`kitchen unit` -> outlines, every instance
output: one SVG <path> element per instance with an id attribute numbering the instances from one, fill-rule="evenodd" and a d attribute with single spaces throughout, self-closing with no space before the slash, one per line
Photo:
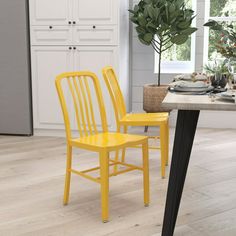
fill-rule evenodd
<path id="1" fill-rule="evenodd" d="M 119 75 L 121 87 L 126 99 L 128 105 L 128 99 L 129 81 L 128 77 L 129 55 L 129 30 L 128 9 L 129 5 L 128 1 L 110 0 L 49 0 L 30 0 L 30 7 L 31 45 L 32 69 L 34 129 L 39 130 L 49 129 L 52 130 L 64 129 L 64 125 L 56 92 L 54 82 L 57 75 L 63 72 L 88 70 L 97 74 L 100 80 L 106 103 L 107 116 L 110 128 L 114 128 L 113 113 L 110 99 L 101 75 L 101 68 L 107 65 L 111 65 L 115 68 Z M 75 123 L 72 122 L 72 127 L 75 128 Z"/>

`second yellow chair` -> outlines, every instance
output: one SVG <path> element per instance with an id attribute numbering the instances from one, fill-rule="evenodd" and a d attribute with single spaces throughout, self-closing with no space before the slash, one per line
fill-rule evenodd
<path id="1" fill-rule="evenodd" d="M 160 136 L 152 136 L 148 138 L 155 139 L 160 139 L 161 163 L 161 175 L 163 179 L 165 176 L 165 166 L 168 165 L 169 136 L 169 113 L 165 112 L 161 113 L 153 113 L 127 114 L 126 109 L 125 102 L 120 87 L 118 83 L 117 77 L 113 68 L 108 66 L 109 67 L 104 67 L 102 71 L 105 82 L 112 100 L 113 105 L 114 109 L 117 126 L 117 131 L 121 133 L 121 127 L 123 127 L 126 134 L 128 126 L 160 126 Z M 125 148 L 122 153 L 122 162 L 125 158 Z M 149 149 L 158 149 L 160 148 L 149 146 Z M 116 157 L 118 160 L 118 152 Z"/>

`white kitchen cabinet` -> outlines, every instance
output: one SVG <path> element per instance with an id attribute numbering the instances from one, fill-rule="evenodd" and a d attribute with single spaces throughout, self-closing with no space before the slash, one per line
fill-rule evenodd
<path id="1" fill-rule="evenodd" d="M 71 0 L 31 0 L 29 1 L 30 9 L 30 24 L 33 25 L 68 25 L 72 20 L 72 5 L 73 1 Z"/>
<path id="2" fill-rule="evenodd" d="M 127 103 L 128 109 L 129 87 L 128 71 L 129 63 L 129 37 L 128 0 L 49 0 L 30 0 L 31 55 L 32 65 L 33 110 L 34 129 L 41 130 L 51 130 L 64 129 L 64 124 L 61 110 L 55 86 L 55 79 L 57 75 L 63 72 L 84 70 L 93 72 L 98 76 L 101 86 L 105 102 L 108 124 L 110 129 L 116 129 L 114 115 L 114 113 L 109 95 L 101 74 L 102 67 L 109 65 L 113 66 L 116 70 L 123 93 Z M 76 129 L 76 123 L 74 118 L 71 118 L 71 125 L 72 129 Z M 95 111 L 97 122 L 100 123 L 100 116 L 98 111 Z M 70 102 L 70 108 L 73 112 L 72 102 Z"/>

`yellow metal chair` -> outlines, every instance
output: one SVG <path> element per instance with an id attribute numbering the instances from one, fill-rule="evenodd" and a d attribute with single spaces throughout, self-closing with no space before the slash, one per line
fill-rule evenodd
<path id="1" fill-rule="evenodd" d="M 100 184 L 101 186 L 101 198 L 102 218 L 103 222 L 107 222 L 109 213 L 108 201 L 109 191 L 109 177 L 114 175 L 114 173 L 109 173 L 109 166 L 122 165 L 127 168 L 115 174 L 120 174 L 134 170 L 139 170 L 143 171 L 144 203 L 146 207 L 149 203 L 149 184 L 148 149 L 148 142 L 147 137 L 143 136 L 117 133 L 110 133 L 108 132 L 105 108 L 99 83 L 96 75 L 90 72 L 73 72 L 59 75 L 56 79 L 56 86 L 60 101 L 64 118 L 67 142 L 67 159 L 66 174 L 64 196 L 64 205 L 68 204 L 69 197 L 71 173 L 79 175 Z M 99 153 L 100 166 L 87 170 L 79 171 L 72 168 L 72 147 L 75 147 L 92 151 Z M 142 145 L 143 161 L 143 166 L 141 167 L 126 163 L 110 159 L 109 154 L 112 151 L 116 151 L 133 145 Z M 71 127 L 71 121 L 75 117 L 78 128 L 79 137 L 75 138 L 72 136 Z M 101 132 L 97 131 L 99 130 L 94 111 L 96 107 L 100 113 L 99 119 L 101 122 Z M 100 177 L 96 178 L 87 174 L 90 172 L 100 170 Z M 71 114 L 70 110 L 74 110 L 75 115 Z M 96 102 L 96 106 L 95 108 L 94 102 Z M 73 109 L 70 108 L 72 104 Z M 71 101 L 67 98 L 70 97 Z"/>
<path id="2" fill-rule="evenodd" d="M 169 113 L 165 112 L 161 113 L 154 113 L 126 114 L 126 108 L 122 92 L 121 92 L 115 72 L 113 68 L 108 66 L 109 67 L 104 67 L 102 71 L 105 82 L 110 94 L 114 108 L 116 121 L 117 125 L 117 131 L 120 132 L 122 127 L 124 128 L 124 132 L 127 133 L 127 126 L 160 126 L 160 136 L 149 136 L 149 138 L 157 140 L 160 139 L 160 147 L 149 146 L 149 149 L 160 149 L 161 153 L 161 175 L 163 179 L 165 176 L 165 166 L 168 165 L 168 160 L 169 138 Z M 122 161 L 126 160 L 125 159 L 125 149 L 123 149 L 122 156 Z M 117 170 L 117 166 L 115 166 L 114 169 L 115 173 Z M 118 159 L 118 151 L 115 158 Z"/>

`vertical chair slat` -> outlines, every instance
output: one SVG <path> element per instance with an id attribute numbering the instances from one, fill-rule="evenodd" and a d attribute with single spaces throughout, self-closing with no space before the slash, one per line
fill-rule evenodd
<path id="1" fill-rule="evenodd" d="M 116 119 L 120 119 L 124 116 L 126 115 L 126 109 L 122 92 L 121 91 L 119 85 L 117 81 L 117 78 L 114 72 L 111 68 L 110 68 L 103 72 L 105 76 L 106 80 L 104 81 L 109 84 L 108 87 L 108 88 L 110 91 L 111 96 L 114 101 L 114 103 L 116 106 Z"/>
<path id="2" fill-rule="evenodd" d="M 67 107 L 66 102 L 63 91 L 61 83 L 61 80 L 65 78 L 67 79 L 67 77 L 66 75 L 61 77 L 59 76 L 58 76 L 55 82 L 56 87 L 58 94 L 61 106 L 63 114 L 65 127 L 66 131 L 66 134 L 67 140 L 71 139 L 71 133 L 70 124 L 69 113 Z"/>
<path id="3" fill-rule="evenodd" d="M 87 120 L 87 124 L 91 135 L 92 133 L 93 135 L 90 119 L 88 105 L 88 100 L 87 102 L 86 94 L 84 89 L 84 85 L 83 84 L 82 79 L 80 79 L 79 82 L 82 95 L 84 103 L 85 112 Z M 83 77 L 82 77 L 83 79 L 85 78 Z"/>
<path id="4" fill-rule="evenodd" d="M 92 122 L 92 123 L 94 130 L 95 133 L 98 133 L 95 120 L 93 107 L 92 102 L 92 101 L 89 85 L 86 77 L 85 83 L 85 87 L 87 92 L 89 104 L 90 111 Z"/>
<path id="5" fill-rule="evenodd" d="M 76 119 L 80 135 L 80 136 L 84 135 L 82 133 L 81 124 L 79 116 L 78 105 L 78 103 L 76 99 L 75 92 L 72 86 L 70 78 L 68 78 L 67 81 L 68 81 L 69 89 L 71 93 L 73 101 L 73 103 L 76 115 Z"/>
<path id="6" fill-rule="evenodd" d="M 73 78 L 73 82 L 75 87 L 76 92 L 79 102 L 80 112 L 82 120 L 82 123 L 84 130 L 83 130 L 86 137 L 88 134 L 86 126 L 84 111 L 82 100 L 82 99 L 79 88 L 77 81 L 78 79 L 79 81 L 79 78 L 75 79 L 77 78 Z"/>

